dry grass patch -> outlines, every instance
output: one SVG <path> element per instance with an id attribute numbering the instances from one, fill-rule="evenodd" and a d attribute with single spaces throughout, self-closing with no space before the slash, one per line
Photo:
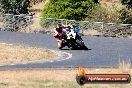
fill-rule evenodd
<path id="1" fill-rule="evenodd" d="M 57 57 L 57 53 L 54 52 L 48 49 L 47 49 L 32 47 L 17 45 L 16 45 L 0 44 L 0 64 L 4 64 L 15 63 L 27 62 L 29 61 L 44 60 L 55 59 Z"/>
<path id="2" fill-rule="evenodd" d="M 101 35 L 101 33 L 96 30 L 83 30 L 81 33 L 85 35 L 93 35 L 91 36 L 96 35 Z"/>
<path id="3" fill-rule="evenodd" d="M 0 74 L 1 79 L 0 80 L 0 87 L 3 88 L 131 88 L 132 86 L 131 82 L 130 84 L 87 84 L 83 86 L 79 86 L 76 81 L 75 79 L 77 70 L 19 70 L 17 71 L 1 71 Z M 86 69 L 87 73 L 90 74 L 96 73 L 97 75 L 98 73 L 105 74 L 118 74 L 123 72 L 120 69 L 116 68 L 89 68 L 91 69 Z M 132 69 L 130 69 L 129 74 L 131 74 L 132 73 Z"/>

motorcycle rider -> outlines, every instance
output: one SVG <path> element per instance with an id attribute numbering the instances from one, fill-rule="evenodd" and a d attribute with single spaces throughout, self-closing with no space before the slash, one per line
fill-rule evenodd
<path id="1" fill-rule="evenodd" d="M 79 31 L 80 29 L 73 25 L 73 26 L 70 23 L 67 23 L 67 25 L 64 25 L 60 22 L 56 25 L 56 28 L 54 28 L 54 35 L 53 35 L 56 39 L 58 43 L 58 47 L 59 49 L 62 49 L 64 46 L 62 39 L 64 39 L 66 37 L 66 35 L 68 33 L 68 35 L 72 34 L 72 32 L 75 32 L 73 33 L 74 34 L 74 33 L 77 33 L 77 35 L 79 37 L 79 40 L 83 41 L 80 35 L 79 35 Z M 73 35 L 74 36 L 74 35 Z"/>
<path id="2" fill-rule="evenodd" d="M 54 28 L 54 35 L 53 35 L 56 39 L 58 43 L 58 47 L 59 49 L 63 48 L 62 41 L 62 35 L 64 26 L 60 21 L 56 26 L 56 28 Z"/>
<path id="3" fill-rule="evenodd" d="M 63 34 L 65 37 L 67 33 L 71 32 L 72 25 L 69 23 L 68 23 L 64 26 L 63 30 Z"/>
<path id="4" fill-rule="evenodd" d="M 65 36 L 65 32 L 68 31 L 70 31 L 71 27 L 70 26 L 72 25 L 67 24 L 69 25 L 63 25 L 60 21 L 56 26 L 56 28 L 54 28 L 54 34 L 53 35 L 56 39 L 58 43 L 58 48 L 61 49 L 65 46 L 63 44 L 62 41 L 62 37 Z"/>

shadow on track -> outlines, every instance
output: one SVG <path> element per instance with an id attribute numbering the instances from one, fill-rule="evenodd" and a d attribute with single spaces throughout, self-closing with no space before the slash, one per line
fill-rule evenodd
<path id="1" fill-rule="evenodd" d="M 93 50 L 86 47 L 88 46 L 84 46 L 79 48 L 78 47 L 74 48 L 76 47 L 72 48 L 68 49 L 70 48 L 64 48 L 60 50 Z"/>

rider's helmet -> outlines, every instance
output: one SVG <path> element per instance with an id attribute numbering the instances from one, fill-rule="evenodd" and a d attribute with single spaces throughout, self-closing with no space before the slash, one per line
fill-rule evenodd
<path id="1" fill-rule="evenodd" d="M 63 26 L 61 22 L 59 22 L 56 26 L 56 28 L 63 28 Z"/>
<path id="2" fill-rule="evenodd" d="M 56 26 L 56 31 L 60 33 L 62 33 L 63 26 L 60 21 Z"/>

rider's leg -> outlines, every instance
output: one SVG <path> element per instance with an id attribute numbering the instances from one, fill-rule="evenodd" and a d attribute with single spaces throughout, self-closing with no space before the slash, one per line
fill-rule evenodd
<path id="1" fill-rule="evenodd" d="M 62 40 L 57 39 L 58 45 L 59 50 L 60 49 L 63 48 L 62 41 Z"/>

